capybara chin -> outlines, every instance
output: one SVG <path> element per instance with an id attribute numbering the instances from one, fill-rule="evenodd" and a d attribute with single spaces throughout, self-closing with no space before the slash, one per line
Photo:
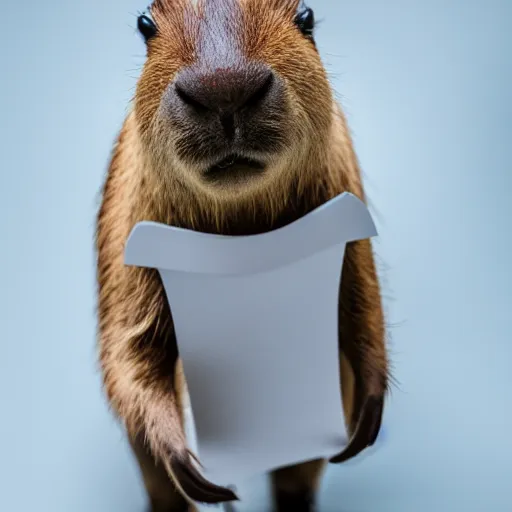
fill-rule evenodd
<path id="1" fill-rule="evenodd" d="M 125 266 L 123 260 L 125 241 L 136 222 L 148 220 L 205 232 L 238 235 L 261 233 L 286 225 L 346 190 L 365 200 L 360 171 L 343 113 L 335 100 L 314 40 L 314 12 L 296 0 L 157 0 L 138 19 L 138 28 L 147 46 L 147 57 L 130 110 L 117 139 L 102 192 L 102 200 L 97 219 L 98 340 L 105 390 L 114 413 L 126 427 L 127 435 L 139 463 L 152 511 L 194 510 L 194 503 L 216 503 L 237 500 L 235 493 L 204 480 L 186 444 L 183 413 L 186 384 L 182 374 L 171 313 L 159 275 L 155 270 Z M 352 438 L 347 448 L 330 462 L 343 462 L 373 443 L 378 433 L 389 379 L 383 312 L 371 243 L 367 240 L 348 243 L 340 286 L 339 319 L 340 375 L 346 423 Z M 326 461 L 320 459 L 274 471 L 271 476 L 275 510 L 313 511 L 315 496 Z"/>

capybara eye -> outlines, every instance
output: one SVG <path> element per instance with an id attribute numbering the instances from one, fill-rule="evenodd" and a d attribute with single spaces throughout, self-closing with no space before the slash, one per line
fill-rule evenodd
<path id="1" fill-rule="evenodd" d="M 138 17 L 137 26 L 139 31 L 143 37 L 146 43 L 153 37 L 157 34 L 157 28 L 155 24 L 148 15 L 143 14 Z"/>
<path id="2" fill-rule="evenodd" d="M 303 34 L 308 37 L 312 37 L 313 35 L 315 24 L 314 11 L 310 8 L 305 8 L 296 15 L 295 19 L 295 23 Z"/>

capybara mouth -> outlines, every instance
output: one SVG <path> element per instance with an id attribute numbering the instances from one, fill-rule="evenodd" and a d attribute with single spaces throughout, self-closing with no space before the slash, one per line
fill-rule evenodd
<path id="1" fill-rule="evenodd" d="M 231 154 L 207 168 L 203 175 L 210 181 L 218 182 L 219 181 L 230 181 L 253 176 L 261 174 L 265 169 L 265 165 L 263 162 L 250 158 L 236 154 Z"/>

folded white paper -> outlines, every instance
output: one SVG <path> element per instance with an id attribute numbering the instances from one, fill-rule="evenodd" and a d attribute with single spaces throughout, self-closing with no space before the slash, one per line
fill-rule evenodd
<path id="1" fill-rule="evenodd" d="M 341 451 L 348 442 L 343 418 L 339 371 L 338 334 L 338 304 L 341 273 L 346 242 L 376 236 L 376 228 L 365 204 L 353 195 L 343 193 L 290 225 L 261 235 L 238 237 L 205 234 L 150 222 L 141 222 L 133 228 L 126 245 L 125 264 L 159 269 L 175 323 L 179 353 L 182 360 L 192 408 L 196 438 L 194 443 L 206 477 L 220 485 L 234 485 L 255 475 L 283 466 L 321 457 L 330 457 Z"/>

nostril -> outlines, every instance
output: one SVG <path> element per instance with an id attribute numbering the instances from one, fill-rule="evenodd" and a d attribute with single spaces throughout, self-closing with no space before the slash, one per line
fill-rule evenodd
<path id="1" fill-rule="evenodd" d="M 267 96 L 274 82 L 274 74 L 271 72 L 269 72 L 268 75 L 262 83 L 262 84 L 247 100 L 243 106 L 248 107 L 255 106 Z"/>
<path id="2" fill-rule="evenodd" d="M 175 89 L 176 93 L 182 102 L 200 111 L 206 111 L 209 109 L 199 101 L 195 99 L 188 93 L 183 89 L 179 83 L 175 83 Z"/>

